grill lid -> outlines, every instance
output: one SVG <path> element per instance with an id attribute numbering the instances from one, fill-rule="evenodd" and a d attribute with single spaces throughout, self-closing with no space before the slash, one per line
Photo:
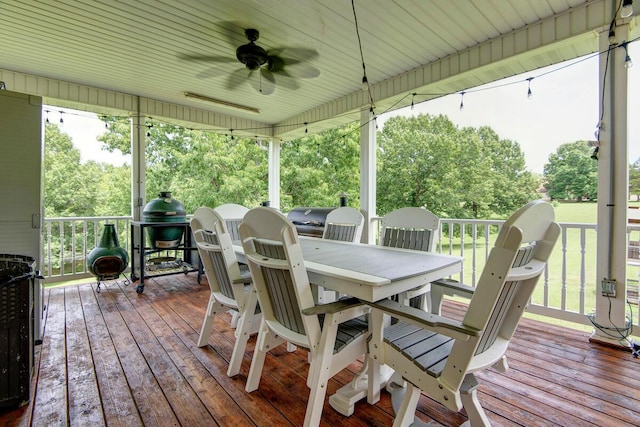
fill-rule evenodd
<path id="1" fill-rule="evenodd" d="M 337 207 L 299 207 L 293 209 L 288 213 L 287 217 L 293 224 L 297 226 L 299 225 L 324 228 L 327 214 Z"/>

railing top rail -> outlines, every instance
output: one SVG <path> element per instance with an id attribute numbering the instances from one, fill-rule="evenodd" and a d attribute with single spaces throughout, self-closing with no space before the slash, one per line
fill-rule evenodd
<path id="1" fill-rule="evenodd" d="M 112 220 L 132 220 L 132 216 L 91 216 L 89 217 L 45 217 L 44 220 L 45 222 L 50 221 L 89 221 Z"/>

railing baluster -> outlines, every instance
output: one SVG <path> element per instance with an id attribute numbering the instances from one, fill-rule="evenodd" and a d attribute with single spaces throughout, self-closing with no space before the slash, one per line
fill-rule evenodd
<path id="1" fill-rule="evenodd" d="M 563 259 L 562 264 L 561 287 L 561 310 L 564 311 L 566 310 L 566 294 L 567 272 L 567 237 L 568 229 L 563 227 L 561 235 L 562 259 Z M 548 306 L 548 303 L 545 305 Z"/>
<path id="2" fill-rule="evenodd" d="M 580 271 L 580 289 L 579 293 L 580 297 L 580 314 L 586 314 L 585 309 L 585 299 L 586 277 L 586 232 L 585 228 L 580 228 L 580 252 L 581 256 Z"/>
<path id="3" fill-rule="evenodd" d="M 596 224 L 562 223 L 561 243 L 552 257 L 537 291 L 533 296 L 529 311 L 561 319 L 586 323 L 586 311 L 591 309 L 595 302 L 595 261 L 595 249 L 592 245 L 595 238 Z M 129 251 L 131 241 L 130 228 L 131 216 L 112 217 L 45 218 L 45 240 L 43 249 L 42 272 L 48 283 L 90 276 L 86 260 L 82 268 L 78 268 L 77 263 L 81 257 L 85 260 L 90 250 L 98 244 L 101 224 L 105 222 L 115 222 L 118 235 L 122 247 Z M 493 220 L 453 219 L 442 219 L 437 252 L 465 257 L 462 270 L 455 278 L 472 286 L 476 285 L 479 273 L 485 265 L 495 238 L 500 230 L 504 221 Z M 67 252 L 70 256 L 72 265 L 71 270 L 65 270 Z M 470 248 L 466 248 L 467 229 L 471 234 Z M 484 230 L 484 242 L 478 235 L 480 230 Z M 570 256 L 570 253 L 580 253 L 579 264 L 576 256 Z M 374 224 L 379 224 L 380 218 L 373 218 Z M 453 249 L 456 244 L 461 245 L 459 250 Z M 443 239 L 449 240 L 447 248 Z M 632 231 L 637 232 L 638 228 L 633 226 Z M 82 241 L 82 247 L 76 247 Z M 82 231 L 77 225 L 82 224 Z M 477 253 L 484 250 L 484 254 Z"/>

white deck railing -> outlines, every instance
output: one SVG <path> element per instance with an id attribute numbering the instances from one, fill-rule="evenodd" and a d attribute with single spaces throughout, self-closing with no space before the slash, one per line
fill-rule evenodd
<path id="1" fill-rule="evenodd" d="M 561 223 L 562 232 L 559 244 L 555 248 L 544 276 L 533 296 L 529 311 L 550 317 L 589 325 L 587 314 L 595 312 L 596 282 L 596 224 Z M 44 222 L 42 273 L 48 284 L 90 277 L 85 258 L 99 240 L 103 223 L 115 223 L 121 247 L 130 252 L 130 217 L 115 216 L 111 217 L 87 217 L 47 218 Z M 437 250 L 440 253 L 462 256 L 465 260 L 462 272 L 452 278 L 471 285 L 476 284 L 503 220 L 442 219 Z M 640 268 L 629 265 L 628 276 L 629 294 L 637 305 L 638 275 Z M 629 226 L 628 231 L 631 240 L 640 240 L 640 226 Z M 638 326 L 637 306 L 633 306 L 635 310 L 633 323 Z M 374 224 L 379 224 L 380 218 L 374 218 Z"/>

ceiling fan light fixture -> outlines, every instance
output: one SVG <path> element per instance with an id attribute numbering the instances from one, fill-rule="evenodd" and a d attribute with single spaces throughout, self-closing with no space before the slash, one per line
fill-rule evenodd
<path id="1" fill-rule="evenodd" d="M 261 113 L 258 109 L 226 101 L 213 98 L 207 96 L 194 93 L 190 92 L 184 92 L 185 97 L 213 103 L 221 106 L 235 109 L 256 114 Z"/>

